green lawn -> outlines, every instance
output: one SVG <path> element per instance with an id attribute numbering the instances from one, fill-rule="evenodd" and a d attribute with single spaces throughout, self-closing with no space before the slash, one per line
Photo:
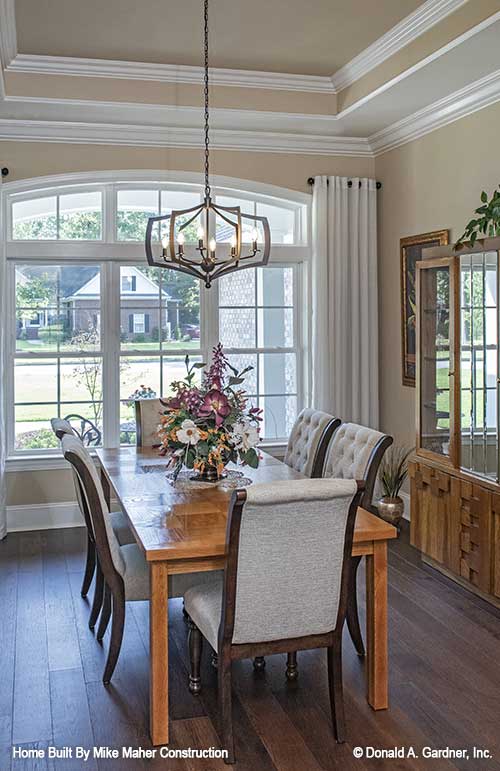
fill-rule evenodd
<path id="1" fill-rule="evenodd" d="M 49 343 L 40 341 L 22 340 L 16 340 L 16 350 L 20 352 L 39 353 L 58 353 L 57 343 Z M 180 341 L 175 341 L 163 342 L 163 346 L 162 350 L 165 352 L 173 352 L 181 350 L 190 350 L 199 349 L 200 345 L 200 340 L 191 340 L 186 342 Z M 146 342 L 142 343 L 130 342 L 123 342 L 121 345 L 121 351 L 159 351 L 159 342 Z M 58 351 L 65 352 L 74 352 L 75 348 L 67 343 L 61 343 Z"/>

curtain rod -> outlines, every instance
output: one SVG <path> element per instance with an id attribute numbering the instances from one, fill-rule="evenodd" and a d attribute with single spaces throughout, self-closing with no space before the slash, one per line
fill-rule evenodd
<path id="1" fill-rule="evenodd" d="M 307 181 L 310 186 L 314 185 L 314 179 L 313 177 L 309 177 Z M 376 189 L 378 190 L 382 188 L 382 183 L 378 181 L 376 183 Z M 352 180 L 348 180 L 348 187 L 352 187 Z M 359 182 L 359 187 L 361 187 L 361 179 Z M 327 179 L 327 183 L 328 185 L 328 181 Z"/>

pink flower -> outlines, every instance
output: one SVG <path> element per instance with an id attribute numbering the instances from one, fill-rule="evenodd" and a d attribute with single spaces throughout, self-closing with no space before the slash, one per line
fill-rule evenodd
<path id="1" fill-rule="evenodd" d="M 206 394 L 200 407 L 197 415 L 202 418 L 208 418 L 214 416 L 216 426 L 219 427 L 223 422 L 225 417 L 230 414 L 231 410 L 227 397 L 218 389 L 213 389 Z"/>

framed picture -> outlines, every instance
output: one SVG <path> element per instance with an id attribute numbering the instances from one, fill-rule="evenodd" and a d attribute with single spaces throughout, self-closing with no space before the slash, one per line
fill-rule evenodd
<path id="1" fill-rule="evenodd" d="M 402 336 L 402 383 L 406 386 L 415 387 L 416 367 L 416 289 L 415 284 L 416 270 L 415 266 L 417 261 L 422 259 L 422 249 L 449 244 L 449 230 L 441 230 L 403 238 L 400 241 L 401 279 L 401 314 Z"/>

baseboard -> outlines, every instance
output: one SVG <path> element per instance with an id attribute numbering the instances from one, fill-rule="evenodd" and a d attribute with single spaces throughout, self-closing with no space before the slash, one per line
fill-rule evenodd
<path id="1" fill-rule="evenodd" d="M 61 502 L 57 503 L 7 506 L 7 532 L 38 530 L 84 526 L 84 521 L 76 502 Z"/>

